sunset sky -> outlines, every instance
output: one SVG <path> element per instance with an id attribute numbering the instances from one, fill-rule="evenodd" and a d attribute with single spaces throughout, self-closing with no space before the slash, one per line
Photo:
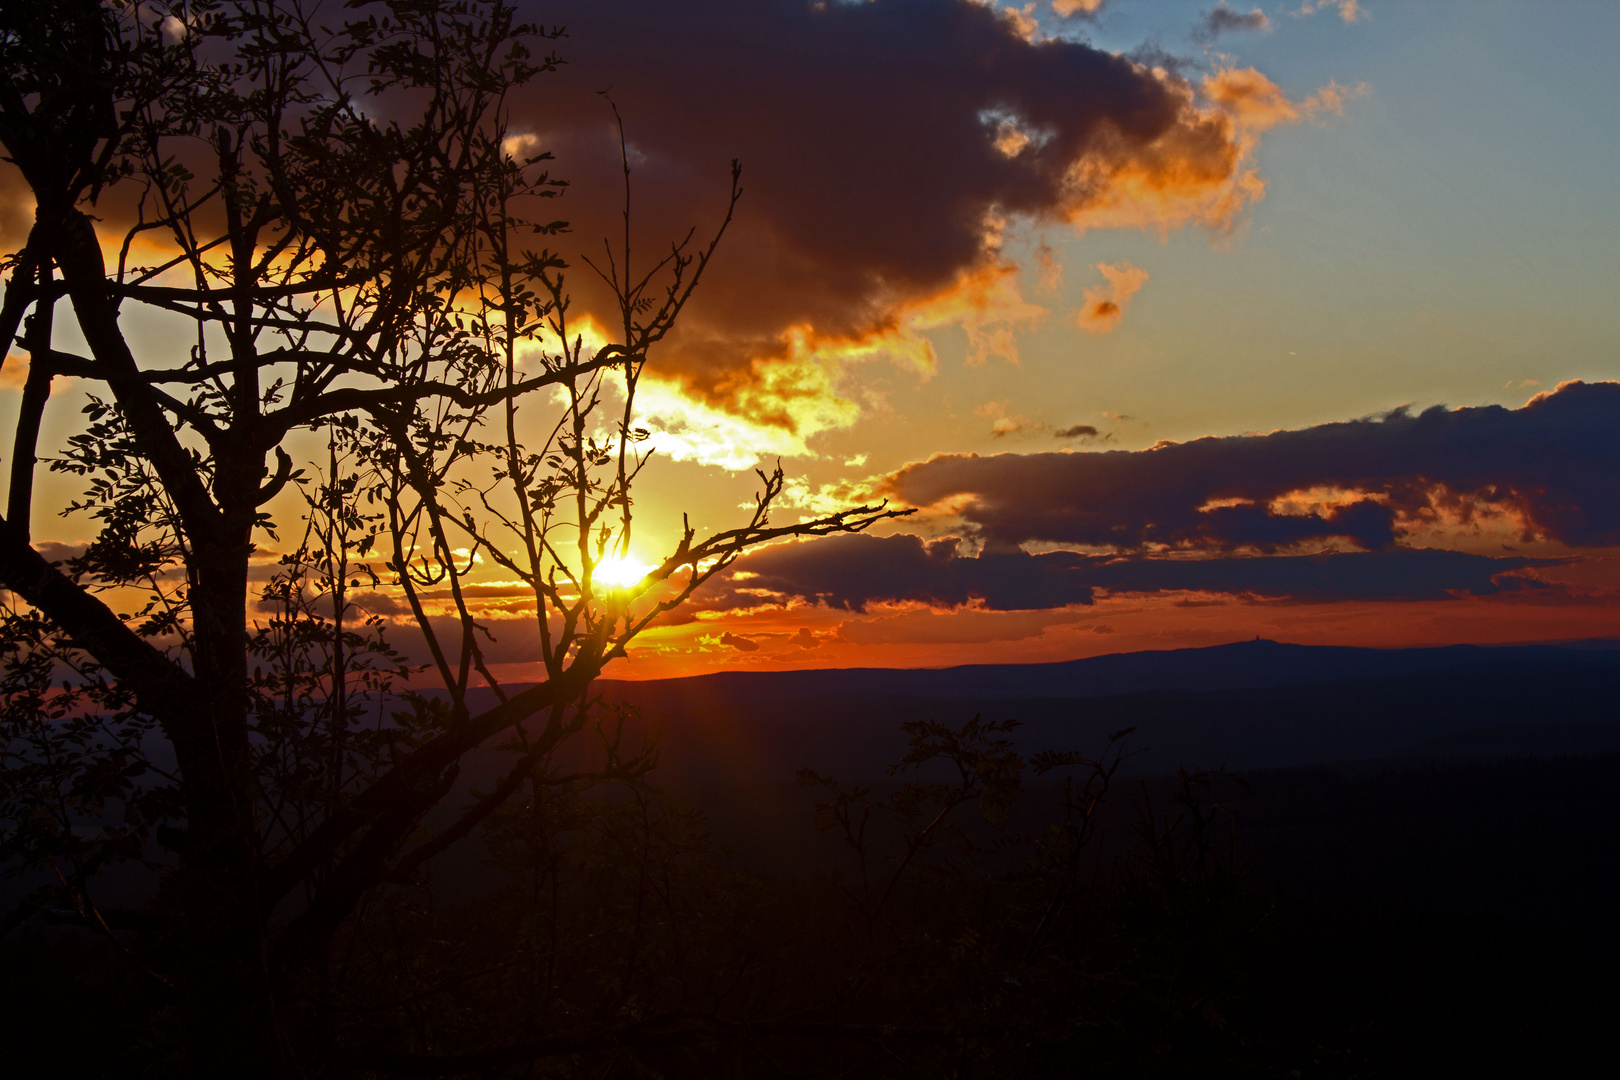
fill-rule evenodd
<path id="1" fill-rule="evenodd" d="M 711 530 L 738 524 L 757 482 L 751 470 L 781 462 L 791 479 L 782 521 L 884 496 L 919 512 L 863 535 L 760 550 L 609 672 L 636 679 L 723 669 L 1041 661 L 1262 637 L 1313 644 L 1402 645 L 1571 639 L 1620 633 L 1620 377 L 1620 89 L 1611 74 L 1620 7 L 1611 3 L 1455 4 L 1344 0 L 1262 5 L 1060 0 L 1016 7 L 961 0 L 583 0 L 521 5 L 530 17 L 569 30 L 556 47 L 565 64 L 528 87 L 513 111 L 518 146 L 551 151 L 577 250 L 596 251 L 620 212 L 619 149 L 604 89 L 622 114 L 632 162 L 633 237 L 646 258 L 691 226 L 712 230 L 723 211 L 731 158 L 744 167 L 739 214 L 677 335 L 653 361 L 639 402 L 659 456 L 640 481 L 635 557 L 652 563 L 673 547 L 682 512 Z M 492 583 L 486 599 L 503 672 L 518 677 L 528 664 L 521 615 Z M 71 545 L 89 528 L 71 518 L 39 522 L 39 539 Z M 605 313 L 604 299 L 577 273 L 579 311 Z M 59 436 L 77 412 L 66 399 L 50 416 Z M 15 412 L 14 368 L 0 391 L 0 411 Z"/>

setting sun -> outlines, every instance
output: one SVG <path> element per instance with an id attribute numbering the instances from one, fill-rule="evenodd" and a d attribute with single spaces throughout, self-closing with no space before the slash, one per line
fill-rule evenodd
<path id="1" fill-rule="evenodd" d="M 614 589 L 624 589 L 638 585 L 655 567 L 641 562 L 629 556 L 616 554 L 605 557 L 594 567 L 593 575 L 594 581 Z"/>

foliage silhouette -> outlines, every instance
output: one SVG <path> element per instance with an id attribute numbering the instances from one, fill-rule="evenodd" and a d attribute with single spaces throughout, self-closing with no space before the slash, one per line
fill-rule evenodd
<path id="1" fill-rule="evenodd" d="M 565 187 L 509 128 L 510 97 L 561 62 L 548 49 L 563 31 L 522 24 L 503 0 L 397 0 L 332 7 L 292 0 L 199 0 L 138 4 L 72 0 L 56 5 L 6 4 L 0 16 L 0 145 L 38 207 L 25 244 L 10 255 L 0 335 L 29 356 L 0 540 L 5 758 L 0 849 L 11 869 L 50 874 L 9 923 L 49 911 L 98 929 L 172 999 L 187 1067 L 197 1075 L 294 1073 L 330 1029 L 327 990 L 342 976 L 344 928 L 414 880 L 433 857 L 474 829 L 525 783 L 549 783 L 557 750 L 600 725 L 589 684 L 643 630 L 752 545 L 780 537 L 858 531 L 893 513 L 872 505 L 793 525 L 770 521 L 785 477 L 762 471 L 753 513 L 738 527 L 701 538 L 689 527 L 672 553 L 631 587 L 603 581 L 602 565 L 630 551 L 636 482 L 649 457 L 634 398 L 651 352 L 670 331 L 702 278 L 741 194 L 736 163 L 721 221 L 705 244 L 690 233 L 649 262 L 629 250 L 629 165 L 624 244 L 589 264 L 618 297 L 617 325 L 605 331 L 570 309 L 566 259 L 550 245 L 568 226 L 537 211 Z M 481 560 L 522 584 L 544 680 L 509 687 L 493 672 L 475 597 Z M 50 469 L 83 485 L 67 513 L 96 530 L 86 548 L 53 561 L 30 543 L 40 453 Z M 454 788 L 460 760 L 493 739 L 511 756 L 503 782 L 426 827 Z M 100 872 L 122 860 L 160 874 L 157 897 L 142 909 L 110 913 L 96 898 Z M 39 445 L 53 380 L 66 375 L 90 386 L 82 427 L 56 449 Z M 588 768 L 578 782 L 636 778 L 652 759 L 634 751 Z M 304 533 L 272 569 L 255 554 L 286 530 L 301 492 Z M 62 312 L 70 313 L 86 352 L 63 345 Z M 137 309 L 159 335 L 128 332 Z M 324 465 L 294 463 L 320 446 Z"/>

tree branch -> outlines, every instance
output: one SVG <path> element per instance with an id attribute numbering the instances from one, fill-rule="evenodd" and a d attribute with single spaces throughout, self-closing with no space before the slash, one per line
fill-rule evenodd
<path id="1" fill-rule="evenodd" d="M 301 843 L 263 876 L 263 895 L 267 906 L 273 906 L 324 860 L 358 832 L 387 815 L 409 814 L 415 807 L 421 791 L 435 783 L 443 772 L 483 741 L 554 704 L 579 696 L 596 676 L 602 662 L 587 655 L 570 666 L 561 677 L 525 689 L 499 705 L 430 740 L 407 755 L 364 790 L 336 810 Z"/>
<path id="2" fill-rule="evenodd" d="M 123 623 L 111 609 L 64 575 L 35 551 L 12 524 L 0 519 L 0 583 L 39 610 L 133 693 L 139 707 L 159 719 L 172 736 L 171 725 L 194 709 L 199 691 L 190 675 Z"/>
<path id="3" fill-rule="evenodd" d="M 81 211 L 72 210 L 65 216 L 62 240 L 54 254 L 66 280 L 80 327 L 96 361 L 105 367 L 107 382 L 123 408 L 142 452 L 152 463 L 193 536 L 217 535 L 223 519 L 191 458 L 164 417 L 150 385 L 145 382 L 118 325 L 117 309 L 110 297 L 100 248 L 90 221 Z"/>

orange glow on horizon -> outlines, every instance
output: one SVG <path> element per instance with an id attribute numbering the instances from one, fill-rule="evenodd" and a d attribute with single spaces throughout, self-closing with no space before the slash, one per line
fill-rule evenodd
<path id="1" fill-rule="evenodd" d="M 1620 586 L 1620 559 L 1572 569 L 1571 596 L 1544 598 L 1533 593 L 1406 602 L 1288 603 L 1199 594 L 1101 597 L 1092 606 L 1038 611 L 933 610 L 919 605 L 875 606 L 865 615 L 817 606 L 770 608 L 652 629 L 624 660 L 613 661 L 602 677 L 629 680 L 672 678 L 730 670 L 759 671 L 847 667 L 934 668 L 966 664 L 1055 662 L 1115 653 L 1208 646 L 1258 637 L 1300 644 L 1393 648 L 1469 644 L 1503 644 L 1613 637 L 1620 633 L 1612 605 Z M 723 642 L 726 635 L 758 646 L 748 651 Z M 1541 572 L 1557 579 L 1563 571 Z"/>

